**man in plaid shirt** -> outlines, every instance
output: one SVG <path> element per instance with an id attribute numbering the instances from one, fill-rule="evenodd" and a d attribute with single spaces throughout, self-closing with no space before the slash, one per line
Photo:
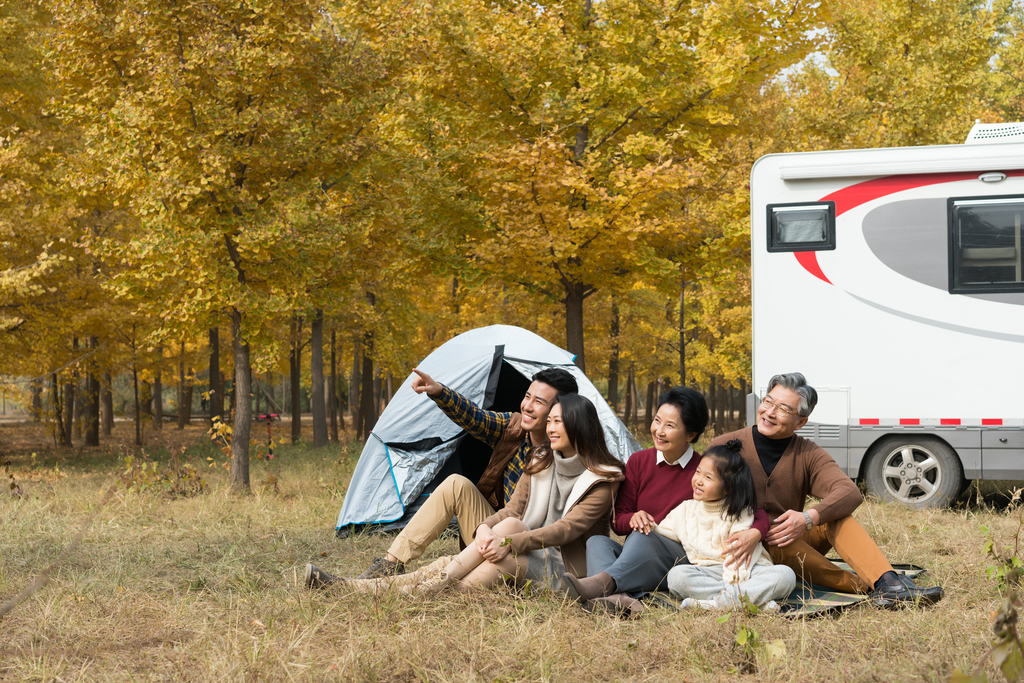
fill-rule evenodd
<path id="1" fill-rule="evenodd" d="M 571 373 L 561 368 L 547 368 L 535 374 L 517 413 L 502 413 L 483 410 L 463 396 L 439 383 L 417 368 L 411 388 L 430 397 L 447 416 L 470 434 L 493 448 L 487 467 L 476 485 L 462 475 L 451 475 L 441 483 L 394 541 L 385 557 L 377 558 L 359 578 L 379 578 L 404 573 L 404 564 L 420 556 L 425 549 L 446 528 L 453 516 L 457 517 L 463 541 L 467 545 L 471 542 L 480 523 L 507 503 L 534 449 L 547 443 L 547 417 L 556 396 L 578 393 L 577 382 Z M 333 578 L 319 570 L 312 581 L 307 569 L 307 584 L 320 586 L 331 583 Z"/>

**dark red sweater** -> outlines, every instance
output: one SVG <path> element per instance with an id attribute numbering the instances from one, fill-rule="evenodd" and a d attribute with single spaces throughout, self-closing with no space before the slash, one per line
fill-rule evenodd
<path id="1" fill-rule="evenodd" d="M 613 529 L 618 535 L 627 536 L 633 531 L 628 524 L 634 513 L 641 510 L 647 511 L 659 524 L 668 513 L 681 503 L 693 498 L 692 479 L 702 456 L 695 451 L 691 459 L 682 466 L 665 463 L 657 464 L 657 450 L 653 448 L 631 454 L 625 469 L 625 480 L 621 485 L 616 496 Z M 760 508 L 755 511 L 755 516 L 752 527 L 760 531 L 762 538 L 766 536 L 769 525 L 768 515 Z"/>

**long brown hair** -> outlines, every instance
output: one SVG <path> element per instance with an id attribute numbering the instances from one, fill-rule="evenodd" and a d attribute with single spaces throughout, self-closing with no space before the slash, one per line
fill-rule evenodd
<path id="1" fill-rule="evenodd" d="M 590 400 L 577 394 L 564 394 L 556 397 L 552 405 L 560 404 L 567 437 L 576 449 L 577 453 L 589 471 L 601 476 L 622 475 L 623 463 L 609 452 L 604 436 L 603 428 L 594 405 Z M 554 453 L 549 444 L 540 449 L 525 469 L 524 473 L 533 475 L 543 471 L 553 464 Z"/>

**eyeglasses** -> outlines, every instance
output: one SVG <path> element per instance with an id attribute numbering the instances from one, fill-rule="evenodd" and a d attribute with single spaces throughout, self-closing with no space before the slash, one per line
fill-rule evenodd
<path id="1" fill-rule="evenodd" d="M 785 415 L 797 415 L 798 411 L 791 408 L 783 404 L 776 402 L 766 395 L 762 400 L 761 403 L 765 408 L 767 410 L 774 408 Z"/>

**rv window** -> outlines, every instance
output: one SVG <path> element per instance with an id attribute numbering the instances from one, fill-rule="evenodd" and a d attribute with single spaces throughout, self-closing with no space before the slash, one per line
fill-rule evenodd
<path id="1" fill-rule="evenodd" d="M 1022 218 L 1024 214 L 1024 197 L 1003 197 L 999 198 L 949 199 L 949 237 L 950 293 L 997 292 L 1024 292 L 1024 280 L 1022 276 Z"/>
<path id="2" fill-rule="evenodd" d="M 777 204 L 768 206 L 768 252 L 789 251 L 814 251 L 835 249 L 835 202 L 821 202 L 812 204 Z"/>

